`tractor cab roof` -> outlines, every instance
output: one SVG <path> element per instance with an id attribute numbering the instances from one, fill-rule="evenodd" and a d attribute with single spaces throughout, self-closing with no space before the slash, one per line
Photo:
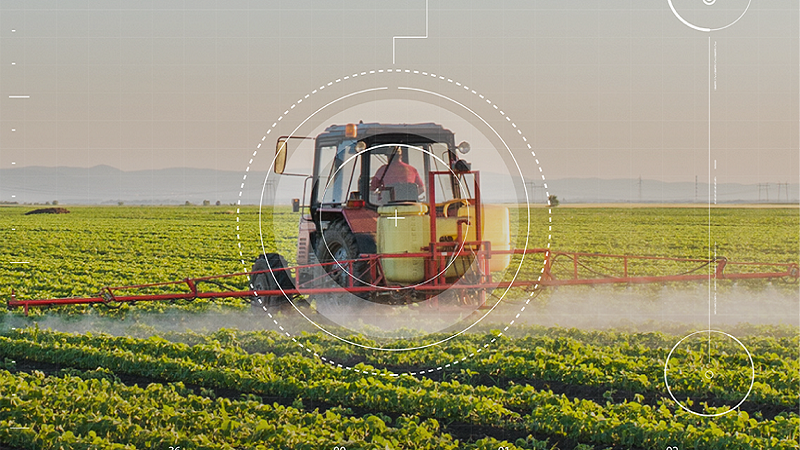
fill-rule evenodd
<path id="1" fill-rule="evenodd" d="M 341 141 L 347 139 L 353 139 L 364 140 L 371 145 L 386 143 L 417 143 L 421 141 L 446 143 L 450 146 L 454 146 L 454 136 L 453 132 L 436 123 L 404 124 L 359 123 L 346 125 L 331 125 L 321 134 L 317 136 L 317 140 L 330 140 Z M 353 127 L 356 133 L 355 137 L 351 135 Z"/>

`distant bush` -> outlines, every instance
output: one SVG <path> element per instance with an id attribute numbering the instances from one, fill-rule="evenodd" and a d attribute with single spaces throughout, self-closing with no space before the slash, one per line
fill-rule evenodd
<path id="1" fill-rule="evenodd" d="M 63 214 L 71 212 L 65 208 L 60 207 L 58 208 L 43 208 L 30 211 L 24 214 L 26 215 L 39 214 Z"/>

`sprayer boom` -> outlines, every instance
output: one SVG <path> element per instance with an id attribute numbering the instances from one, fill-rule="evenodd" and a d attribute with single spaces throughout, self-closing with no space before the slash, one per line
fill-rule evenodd
<path id="1" fill-rule="evenodd" d="M 510 281 L 493 281 L 488 273 L 472 281 L 462 279 L 456 282 L 438 278 L 418 285 L 394 288 L 416 291 L 429 298 L 450 289 L 459 292 L 484 292 L 496 289 L 520 288 L 529 291 L 550 286 L 655 283 L 724 280 L 798 278 L 798 263 L 764 263 L 730 262 L 726 258 L 706 259 L 676 258 L 551 251 L 547 249 L 528 249 L 503 251 L 481 250 L 470 254 L 480 260 L 512 254 L 523 258 L 537 254 L 544 256 L 544 264 L 536 275 L 526 278 L 521 275 Z M 296 274 L 313 269 L 326 270 L 331 265 L 353 269 L 354 265 L 367 263 L 367 267 L 380 273 L 382 260 L 386 258 L 423 258 L 426 254 L 397 254 L 369 255 L 365 258 L 329 263 L 270 269 L 186 279 L 170 282 L 102 288 L 96 296 L 86 297 L 19 300 L 13 291 L 7 303 L 9 308 L 22 307 L 27 315 L 30 307 L 87 304 L 98 304 L 110 307 L 143 301 L 167 301 L 224 298 L 251 298 L 264 296 L 287 297 L 325 295 L 347 292 L 357 295 L 372 292 L 376 287 L 354 283 L 352 277 L 349 283 L 343 286 L 320 285 L 312 280 L 300 283 Z M 241 277 L 252 277 L 260 274 L 276 278 L 288 274 L 290 279 L 298 280 L 294 286 L 271 289 L 236 289 L 207 291 L 199 289 L 198 285 L 209 284 L 223 288 L 226 281 Z M 643 267 L 652 267 L 657 264 L 678 267 L 677 273 L 662 275 L 649 275 L 641 273 Z M 141 293 L 155 290 L 165 291 L 160 293 Z M 527 273 L 523 268 L 519 273 Z"/>

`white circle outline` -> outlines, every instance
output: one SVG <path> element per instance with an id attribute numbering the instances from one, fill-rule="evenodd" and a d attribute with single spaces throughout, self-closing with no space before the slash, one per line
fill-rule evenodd
<path id="1" fill-rule="evenodd" d="M 408 74 L 412 73 L 435 78 L 451 83 L 468 91 L 484 100 L 496 110 L 508 121 L 521 137 L 534 159 L 540 172 L 547 200 L 548 212 L 548 234 L 545 257 L 549 257 L 551 243 L 550 242 L 552 234 L 552 206 L 549 199 L 549 190 L 537 156 L 531 145 L 521 131 L 506 113 L 490 100 L 467 86 L 457 81 L 424 71 L 405 69 L 390 69 L 383 69 L 364 71 L 340 78 L 321 86 L 297 101 L 278 118 L 266 132 L 257 146 L 253 153 L 242 180 L 243 181 L 237 202 L 237 216 L 236 218 L 237 224 L 240 220 L 239 216 L 244 185 L 250 166 L 266 138 L 281 119 L 305 99 L 323 89 L 327 86 L 331 86 L 335 83 L 352 78 L 386 72 L 390 73 L 394 71 L 398 73 L 404 72 Z M 425 370 L 406 372 L 399 374 L 388 372 L 384 369 L 382 372 L 374 371 L 364 371 L 351 367 L 344 367 L 348 370 L 371 375 L 380 375 L 392 377 L 398 377 L 402 375 L 413 376 L 419 374 L 430 373 L 454 366 L 465 360 L 474 356 L 493 343 L 509 329 L 520 316 L 532 299 L 535 293 L 531 293 L 525 303 L 517 314 L 492 340 L 468 355 L 447 364 Z M 268 316 L 272 319 L 276 326 L 288 337 L 299 346 L 328 364 L 342 368 L 343 366 L 315 352 L 301 343 L 294 337 L 289 334 L 274 318 L 271 313 L 267 312 Z M 245 269 L 245 271 L 249 271 L 244 259 L 239 231 L 240 227 L 236 225 L 237 237 L 237 244 L 240 261 Z M 530 226 L 530 202 L 529 202 L 527 191 L 525 193 L 527 203 L 528 223 Z M 539 286 L 538 282 L 541 281 L 542 275 L 540 274 L 534 287 L 535 291 Z M 541 273 L 545 270 L 543 267 Z M 274 158 L 271 167 L 274 162 Z"/>
<path id="2" fill-rule="evenodd" d="M 677 342 L 670 352 L 665 362 L 664 371 L 664 381 L 670 396 L 680 407 L 690 413 L 704 417 L 718 417 L 729 413 L 737 409 L 746 400 L 753 388 L 755 377 L 754 363 L 751 355 L 748 349 L 735 337 L 727 333 L 721 331 L 708 329 L 710 330 L 702 330 L 694 332 L 686 336 Z M 709 414 L 698 413 L 690 409 L 675 398 L 671 390 L 667 377 L 668 364 L 671 357 L 676 348 L 686 339 L 694 335 L 704 333 L 713 333 L 711 332 L 725 335 L 737 342 L 745 351 L 749 359 L 751 367 L 751 381 L 749 389 L 741 401 L 728 410 L 721 413 Z"/>
<path id="3" fill-rule="evenodd" d="M 310 318 L 300 309 L 295 304 L 285 292 L 278 282 L 274 273 L 270 272 L 278 287 L 296 311 L 319 330 L 340 341 L 355 346 L 370 350 L 395 352 L 419 350 L 437 345 L 450 340 L 459 335 L 467 331 L 474 324 L 460 332 L 438 341 L 421 346 L 401 348 L 390 348 L 367 346 L 347 339 L 337 335 L 329 331 Z M 311 117 L 331 105 L 339 101 L 352 96 L 364 93 L 373 92 L 377 90 L 386 90 L 389 88 L 383 87 L 378 88 L 367 89 L 342 96 L 330 102 L 317 110 L 309 116 L 299 125 L 295 128 L 289 136 L 293 136 L 304 123 L 308 121 Z M 259 208 L 259 236 L 262 252 L 266 253 L 263 240 L 263 234 L 261 218 L 261 213 L 263 205 L 263 198 L 266 187 L 266 182 L 274 166 L 277 156 L 275 155 L 269 167 L 262 190 Z M 256 296 L 263 309 L 278 327 L 295 342 L 302 346 L 287 332 L 278 323 L 267 310 L 266 306 L 260 301 L 260 297 Z M 528 229 L 530 229 L 530 216 L 528 222 Z M 252 285 L 250 287 L 254 289 L 253 296 L 256 292 Z M 520 268 L 524 259 L 520 261 Z M 478 321 L 482 320 L 482 316 Z"/>
<path id="4" fill-rule="evenodd" d="M 704 32 L 709 32 L 722 30 L 727 28 L 733 25 L 739 21 L 746 13 L 748 11 L 751 4 L 752 0 L 748 0 L 748 3 L 745 9 L 739 17 L 729 24 L 722 27 L 714 28 L 699 27 L 689 22 L 680 15 L 675 8 L 671 0 L 667 0 L 671 10 L 676 17 L 685 25 L 693 29 Z M 705 5 L 712 5 L 716 0 L 715 0 L 710 3 L 706 3 L 704 0 Z"/>

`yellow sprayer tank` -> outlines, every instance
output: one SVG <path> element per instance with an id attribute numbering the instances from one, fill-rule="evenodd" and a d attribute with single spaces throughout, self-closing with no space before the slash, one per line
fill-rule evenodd
<path id="1" fill-rule="evenodd" d="M 430 244 L 430 217 L 426 203 L 407 203 L 403 204 L 382 206 L 378 210 L 379 214 L 377 232 L 379 254 L 406 253 L 418 253 Z M 508 207 L 498 205 L 484 205 L 482 210 L 483 232 L 482 240 L 491 242 L 492 250 L 510 250 L 510 223 Z M 423 283 L 425 272 L 424 258 L 382 258 L 382 264 L 385 276 L 389 281 L 404 284 Z M 445 235 L 455 242 L 457 235 L 457 221 L 469 216 L 471 224 L 468 228 L 462 224 L 462 233 L 466 231 L 468 241 L 476 239 L 475 228 L 475 208 L 461 207 L 456 217 L 437 217 L 437 242 Z M 473 257 L 461 257 L 450 265 L 445 275 L 449 278 L 463 275 L 473 261 Z M 498 272 L 507 269 L 511 259 L 511 255 L 495 255 L 489 261 L 491 272 Z"/>
<path id="2" fill-rule="evenodd" d="M 481 213 L 483 223 L 482 232 L 482 240 L 490 242 L 492 251 L 507 251 L 511 249 L 510 236 L 510 215 L 507 206 L 487 204 L 483 206 Z M 495 255 L 490 258 L 490 272 L 498 272 L 506 269 L 510 263 L 511 259 L 511 254 L 505 255 Z M 464 217 L 469 216 L 471 223 L 475 223 L 475 207 L 461 207 L 458 213 L 459 217 Z M 467 241 L 476 240 L 475 227 L 471 225 L 467 237 Z"/>
<path id="3" fill-rule="evenodd" d="M 423 203 L 408 203 L 378 207 L 379 216 L 377 228 L 378 254 L 409 253 L 417 253 L 422 252 L 422 248 L 430 245 L 430 225 L 427 205 Z M 382 265 L 385 276 L 390 281 L 405 284 L 420 283 L 424 278 L 424 258 L 382 258 Z"/>

